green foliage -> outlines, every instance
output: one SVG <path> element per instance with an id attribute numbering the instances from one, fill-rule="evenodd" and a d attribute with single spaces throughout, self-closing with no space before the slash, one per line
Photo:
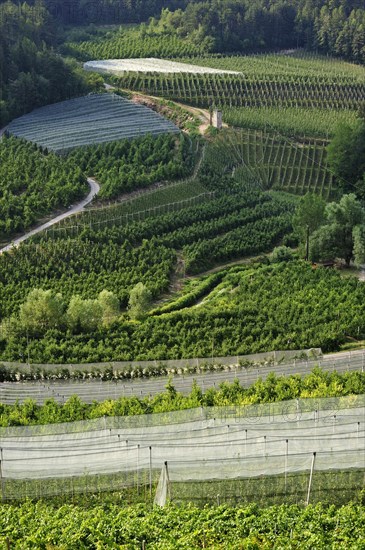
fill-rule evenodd
<path id="1" fill-rule="evenodd" d="M 345 125 L 340 125 L 337 130 L 335 135 L 328 147 L 328 160 L 330 165 L 336 176 L 339 180 L 345 192 L 355 192 L 360 198 L 365 199 L 365 189 L 363 181 L 365 174 L 365 120 L 359 118 L 353 126 Z"/>
<path id="2" fill-rule="evenodd" d="M 113 227 L 118 225 L 124 226 L 136 220 L 140 221 L 155 217 L 170 212 L 183 210 L 190 206 L 209 202 L 213 195 L 196 179 L 188 179 L 180 182 L 164 185 L 153 186 L 150 190 L 122 202 L 78 213 L 76 217 L 64 220 L 49 231 L 53 238 L 78 235 L 88 227 L 97 228 Z"/>
<path id="3" fill-rule="evenodd" d="M 119 77 L 114 76 L 113 81 L 117 86 L 187 103 L 197 106 L 208 108 L 213 104 L 223 109 L 223 120 L 229 124 L 237 127 L 261 129 L 265 131 L 269 128 L 289 136 L 312 136 L 326 138 L 334 135 L 339 124 L 356 124 L 356 112 L 361 104 L 361 99 L 365 91 L 364 83 L 365 71 L 363 67 L 357 67 L 346 62 L 300 53 L 246 56 L 204 56 L 192 59 L 184 57 L 183 61 L 222 70 L 236 71 L 241 74 L 188 74 L 184 73 L 168 74 L 154 73 L 146 74 L 129 72 Z"/>
<path id="4" fill-rule="evenodd" d="M 365 225 L 356 225 L 353 230 L 353 238 L 354 244 L 353 248 L 354 262 L 356 266 L 359 266 L 365 264 Z"/>
<path id="5" fill-rule="evenodd" d="M 310 256 L 312 260 L 325 260 L 339 258 L 343 258 L 348 266 L 354 255 L 354 231 L 356 227 L 363 227 L 364 221 L 364 211 L 361 204 L 354 194 L 343 195 L 339 203 L 332 202 L 327 205 L 325 211 L 325 224 L 320 227 L 312 234 L 310 249 Z M 361 238 L 361 229 L 359 234 L 357 231 L 357 254 L 361 243 L 361 239 L 359 243 L 359 235 Z"/>
<path id="6" fill-rule="evenodd" d="M 119 0 L 117 12 L 106 0 L 100 1 L 97 12 L 93 4 L 88 4 L 86 14 L 82 10 L 83 3 L 76 1 L 73 12 L 57 10 L 57 1 L 49 4 L 57 15 L 69 22 L 119 23 L 147 21 L 148 17 L 159 14 L 162 8 L 171 8 L 162 10 L 160 21 L 153 18 L 148 25 L 144 24 L 138 29 L 122 29 L 96 40 L 69 44 L 69 50 L 94 59 L 103 56 L 110 58 L 177 55 L 188 55 L 195 52 L 193 46 L 201 51 L 214 48 L 218 52 L 244 52 L 264 50 L 276 50 L 303 47 L 321 51 L 325 53 L 349 58 L 361 63 L 365 62 L 363 29 L 365 16 L 362 1 L 352 0 L 340 5 L 326 0 L 322 0 L 314 6 L 306 0 L 300 0 L 290 4 L 259 0 L 224 1 L 216 0 L 208 2 L 198 1 L 190 2 L 185 0 L 164 2 L 153 0 L 146 6 L 137 4 L 133 5 L 125 0 Z M 163 44 L 156 44 L 158 36 Z M 138 48 L 137 38 L 143 44 Z M 186 8 L 184 12 L 175 8 Z M 80 22 L 80 12 L 83 16 Z"/>
<path id="7" fill-rule="evenodd" d="M 327 167 L 325 144 L 315 140 L 302 139 L 294 141 L 279 135 L 275 132 L 231 129 L 225 129 L 206 147 L 204 159 L 199 175 L 201 181 L 209 188 L 245 187 L 265 190 L 272 189 L 300 195 L 310 192 L 327 198 L 336 193 L 336 187 L 333 183 L 333 178 Z"/>
<path id="8" fill-rule="evenodd" d="M 118 298 L 111 292 L 104 289 L 100 293 L 97 299 L 83 299 L 78 295 L 72 295 L 67 307 L 61 294 L 55 294 L 50 290 L 34 289 L 29 293 L 25 302 L 19 306 L 19 314 L 5 320 L 4 327 L 8 338 L 12 338 L 13 334 L 25 334 L 32 337 L 37 337 L 43 334 L 48 330 L 54 328 L 60 329 L 67 327 L 74 333 L 95 331 L 102 324 L 107 326 L 118 318 L 120 311 Z"/>
<path id="9" fill-rule="evenodd" d="M 206 108 L 214 105 L 223 109 L 223 118 L 228 124 L 245 128 L 254 128 L 266 130 L 270 128 L 289 136 L 319 136 L 325 138 L 334 134 L 339 123 L 356 123 L 356 112 L 361 104 L 361 100 L 365 90 L 364 84 L 365 72 L 364 68 L 327 58 L 300 53 L 247 56 L 237 55 L 231 57 L 223 55 L 199 57 L 192 59 L 186 57 L 183 61 L 222 70 L 236 71 L 240 74 L 191 74 L 187 73 L 163 74 L 159 73 L 145 74 L 129 72 L 113 79 L 119 86 L 132 90 L 138 90 L 155 96 L 159 96 Z"/>
<path id="10" fill-rule="evenodd" d="M 96 229 L 84 230 L 87 238 L 100 242 L 109 242 L 122 243 L 126 240 L 139 246 L 145 239 L 158 239 L 159 244 L 174 249 L 183 249 L 186 271 L 193 273 L 200 272 L 224 260 L 266 251 L 291 229 L 289 212 L 294 208 L 291 200 L 253 191 L 247 192 L 237 189 L 235 193 L 225 195 L 221 194 L 198 206 L 187 207 L 171 214 L 150 217 L 146 220 L 99 230 L 96 222 Z"/>
<path id="11" fill-rule="evenodd" d="M 33 336 L 41 334 L 51 328 L 60 327 L 62 321 L 65 306 L 61 294 L 54 295 L 51 290 L 34 289 L 29 294 L 26 301 L 20 306 L 19 315 L 19 322 L 21 327 L 28 333 Z"/>
<path id="12" fill-rule="evenodd" d="M 96 300 L 89 299 L 84 301 L 80 296 L 72 296 L 66 313 L 68 325 L 72 331 L 77 333 L 83 331 L 88 332 L 95 331 L 101 323 L 103 315 L 102 305 Z"/>
<path id="13" fill-rule="evenodd" d="M 94 176 L 101 184 L 101 190 L 99 195 L 101 199 L 111 199 L 142 187 L 146 187 L 154 183 L 166 180 L 173 180 L 184 176 L 188 173 L 190 160 L 188 139 L 183 137 L 179 138 L 168 134 L 156 136 L 149 135 L 131 140 L 127 139 L 100 145 L 94 145 L 78 148 L 68 155 L 68 160 L 78 165 L 85 174 Z"/>
<path id="14" fill-rule="evenodd" d="M 355 93 L 364 93 L 364 84 L 358 82 L 356 77 L 350 79 L 345 77 L 341 78 L 328 74 L 324 79 L 322 75 L 304 76 L 287 71 L 283 74 L 277 72 L 274 55 L 270 73 L 264 72 L 267 68 L 263 62 L 261 67 L 257 65 L 257 73 L 247 74 L 240 72 L 236 74 L 224 74 L 224 70 L 229 70 L 234 63 L 230 62 L 230 58 L 223 58 L 221 62 L 223 73 L 162 73 L 144 74 L 140 72 L 131 72 L 114 79 L 120 88 L 139 91 L 190 104 L 195 106 L 208 108 L 211 104 L 223 108 L 250 108 L 283 109 L 298 108 L 311 111 L 312 109 L 323 110 L 329 109 L 338 110 L 357 110 L 359 106 L 359 97 L 354 97 Z M 210 58 L 202 58 L 203 65 L 208 65 Z M 237 58 L 235 70 L 239 69 L 239 56 Z M 200 58 L 194 58 L 193 62 L 199 65 Z M 212 66 L 216 60 L 212 57 Z M 224 66 L 225 59 L 228 63 Z"/>
<path id="15" fill-rule="evenodd" d="M 111 292 L 105 289 L 100 292 L 98 298 L 98 302 L 102 308 L 102 320 L 105 325 L 108 325 L 116 320 L 120 313 L 120 307 L 118 298 Z"/>
<path id="16" fill-rule="evenodd" d="M 82 42 L 70 42 L 65 44 L 62 51 L 85 61 L 92 59 L 133 58 L 149 57 L 164 58 L 183 56 L 199 55 L 209 51 L 209 40 L 196 43 L 186 38 L 181 38 L 174 32 L 160 28 L 152 21 L 149 27 L 142 26 L 139 28 L 125 28 L 121 27 L 107 38 L 103 37 L 96 40 L 90 40 Z"/>
<path id="17" fill-rule="evenodd" d="M 310 235 L 320 227 L 325 222 L 325 212 L 326 204 L 324 200 L 316 194 L 308 193 L 303 197 L 301 198 L 295 211 L 293 218 L 293 228 L 299 236 L 302 242 L 305 242 L 308 233 Z"/>
<path id="18" fill-rule="evenodd" d="M 219 356 L 254 353 L 276 349 L 303 349 L 320 346 L 324 351 L 335 351 L 349 339 L 361 339 L 365 338 L 365 285 L 355 278 L 343 278 L 336 270 L 314 269 L 307 263 L 291 261 L 267 266 L 243 266 L 227 273 L 220 283 L 208 295 L 200 307 L 186 308 L 161 315 L 150 315 L 140 323 L 123 319 L 107 327 L 101 327 L 90 336 L 86 334 L 74 335 L 58 330 L 49 331 L 40 339 L 29 339 L 29 347 L 24 337 L 14 337 L 2 342 L 1 359 L 6 360 L 18 360 L 25 349 L 29 349 L 31 363 L 74 363 L 125 360 L 147 360 L 174 359 L 188 357 L 212 357 L 212 338 L 214 355 Z M 150 268 L 150 282 L 144 281 L 150 289 L 155 280 L 153 273 L 160 266 L 156 264 Z"/>
<path id="19" fill-rule="evenodd" d="M 349 121 L 356 121 L 356 116 L 355 112 L 345 110 L 309 108 L 302 108 L 288 107 L 284 108 L 274 107 L 252 107 L 244 108 L 224 107 L 223 114 L 224 121 L 233 126 L 245 128 L 253 128 L 265 130 L 269 127 L 272 131 L 276 131 L 286 136 L 290 137 L 295 136 L 318 137 L 326 139 L 334 135 L 340 119 L 345 123 Z"/>
<path id="20" fill-rule="evenodd" d="M 1 90 L 0 113 L 0 128 L 4 126 L 10 119 L 30 111 L 36 107 L 61 100 L 71 96 L 85 93 L 90 90 L 87 77 L 77 70 L 73 64 L 65 61 L 53 51 L 57 40 L 57 28 L 42 2 L 28 3 L 20 3 L 0 2 L 0 74 Z"/>
<path id="21" fill-rule="evenodd" d="M 151 294 L 147 287 L 141 282 L 139 282 L 131 289 L 129 297 L 128 308 L 129 315 L 131 319 L 137 320 L 141 320 L 145 318 L 147 313 L 148 308 L 150 304 L 151 298 Z"/>
<path id="22" fill-rule="evenodd" d="M 225 275 L 225 271 L 215 273 L 204 278 L 195 285 L 184 294 L 173 301 L 163 305 L 155 310 L 152 311 L 151 314 L 158 315 L 175 311 L 191 306 L 195 304 L 206 295 L 218 284 L 219 284 Z"/>
<path id="23" fill-rule="evenodd" d="M 271 255 L 271 262 L 274 263 L 284 262 L 289 261 L 293 259 L 293 252 L 289 247 L 285 246 L 278 246 L 280 247 L 275 247 Z"/>
<path id="24" fill-rule="evenodd" d="M 78 294 L 84 299 L 95 299 L 105 289 L 113 293 L 123 307 L 127 305 L 130 289 L 140 281 L 148 285 L 154 297 L 167 288 L 175 256 L 173 252 L 153 241 L 145 242 L 138 246 L 133 246 L 125 240 L 121 245 L 111 242 L 92 242 L 87 239 L 59 239 L 54 241 L 42 240 L 37 244 L 29 242 L 13 251 L 0 255 L 0 318 L 8 317 L 15 312 L 33 288 L 50 289 L 56 294 L 61 292 L 67 304 L 71 297 Z M 99 301 L 104 299 L 99 296 Z"/>
<path id="25" fill-rule="evenodd" d="M 113 503 L 108 506 L 92 505 L 89 509 L 71 504 L 63 504 L 58 507 L 43 502 L 35 503 L 29 501 L 20 505 L 3 504 L 0 509 L 1 542 L 6 548 L 6 537 L 15 550 L 56 546 L 64 548 L 121 548 L 137 550 L 143 545 L 154 550 L 163 548 L 167 550 L 197 550 L 201 548 L 228 550 L 271 548 L 278 545 L 283 548 L 345 548 L 354 550 L 362 546 L 365 510 L 363 505 L 352 503 L 337 508 L 319 503 L 303 508 L 297 505 L 284 505 L 260 508 L 257 504 L 233 508 L 226 505 L 200 508 L 193 505 L 181 506 L 171 504 L 163 508 L 141 504 L 125 507 Z"/>
<path id="26" fill-rule="evenodd" d="M 66 207 L 76 200 L 82 198 L 86 193 L 88 188 L 85 177 L 77 163 L 73 159 L 65 160 L 60 158 L 53 153 L 42 151 L 35 145 L 16 138 L 2 138 L 0 145 L 0 238 L 28 229 L 32 225 L 42 217 L 57 209 Z"/>

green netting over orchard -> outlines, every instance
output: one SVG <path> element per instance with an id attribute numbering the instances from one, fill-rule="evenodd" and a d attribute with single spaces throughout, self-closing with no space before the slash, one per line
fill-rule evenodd
<path id="1" fill-rule="evenodd" d="M 14 426 L 0 429 L 2 478 L 1 492 L 3 500 L 35 496 L 37 483 L 42 482 L 43 497 L 77 491 L 76 486 L 83 480 L 88 492 L 100 491 L 99 482 L 111 475 L 115 482 L 114 491 L 129 486 L 139 490 L 142 485 L 150 486 L 150 495 L 164 465 L 169 468 L 169 481 L 175 484 L 175 497 L 180 494 L 176 484 L 193 483 L 197 494 L 201 482 L 248 480 L 265 477 L 282 476 L 285 488 L 291 475 L 304 474 L 308 503 L 313 473 L 350 471 L 361 472 L 357 487 L 361 489 L 364 467 L 364 395 L 335 398 L 299 399 L 274 403 L 255 404 L 247 406 L 205 407 L 164 413 L 123 417 L 110 417 L 70 423 L 26 427 Z M 68 483 L 71 478 L 74 485 Z"/>
<path id="2" fill-rule="evenodd" d="M 77 147 L 93 144 L 115 141 L 120 139 L 131 138 L 147 134 L 157 135 L 164 133 L 175 133 L 179 132 L 178 128 L 171 122 L 165 119 L 159 114 L 144 106 L 136 104 L 115 94 L 104 93 L 106 94 L 93 94 L 43 107 L 14 120 L 9 126 L 8 131 L 14 135 L 36 143 L 41 146 L 54 151 L 60 152 Z"/>

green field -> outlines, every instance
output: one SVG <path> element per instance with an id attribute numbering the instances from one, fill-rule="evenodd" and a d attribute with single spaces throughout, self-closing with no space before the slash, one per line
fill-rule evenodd
<path id="1" fill-rule="evenodd" d="M 339 110 L 327 110 L 314 108 L 310 109 L 306 108 L 287 107 L 283 108 L 265 107 L 261 108 L 257 107 L 240 108 L 230 107 L 223 107 L 224 119 L 228 125 L 250 129 L 254 128 L 268 131 L 277 132 L 289 137 L 297 136 L 300 137 L 305 136 L 309 139 L 312 137 L 325 139 L 327 140 L 334 136 L 337 127 L 341 124 L 353 124 L 356 120 L 356 113 L 353 111 Z"/>
<path id="2" fill-rule="evenodd" d="M 185 39 L 180 38 L 175 34 L 164 33 L 158 32 L 154 34 L 144 34 L 143 30 L 137 27 L 120 27 L 118 31 L 112 33 L 112 36 L 108 38 L 103 37 L 96 40 L 92 40 L 81 42 L 72 42 L 66 43 L 63 49 L 66 53 L 84 61 L 92 59 L 132 58 L 149 57 L 172 57 L 197 55 L 202 54 L 206 51 L 204 44 L 197 45 Z"/>
<path id="3" fill-rule="evenodd" d="M 302 77 L 308 79 L 308 77 L 335 78 L 340 80 L 363 84 L 365 70 L 363 66 L 352 63 L 339 58 L 318 55 L 301 49 L 285 53 L 280 54 L 275 53 L 252 55 L 237 55 L 231 56 L 222 54 L 198 56 L 191 58 L 180 59 L 183 61 L 192 62 L 195 64 L 220 69 L 225 68 L 229 70 L 239 71 L 249 76 L 257 75 L 259 73 L 268 75 Z"/>

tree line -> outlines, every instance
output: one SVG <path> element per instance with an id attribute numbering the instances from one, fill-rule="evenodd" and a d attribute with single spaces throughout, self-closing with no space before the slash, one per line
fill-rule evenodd
<path id="1" fill-rule="evenodd" d="M 218 52 L 242 52 L 303 47 L 329 54 L 342 56 L 360 63 L 365 63 L 365 35 L 364 31 L 365 13 L 363 0 L 296 0 L 290 2 L 271 0 L 212 0 L 206 1 L 188 2 L 185 10 L 177 10 L 173 12 L 168 9 L 163 10 L 157 26 L 166 30 L 173 29 L 181 36 L 189 36 L 189 39 L 198 43 L 209 38 L 211 50 Z"/>

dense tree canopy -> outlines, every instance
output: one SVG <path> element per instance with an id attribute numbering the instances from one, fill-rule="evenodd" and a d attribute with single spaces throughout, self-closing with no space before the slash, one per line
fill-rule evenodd
<path id="1" fill-rule="evenodd" d="M 340 125 L 337 130 L 336 134 L 328 147 L 328 161 L 331 168 L 337 177 L 345 192 L 354 192 L 364 200 L 365 197 L 365 120 L 360 116 L 357 122 L 354 126 L 344 125 Z"/>
<path id="2" fill-rule="evenodd" d="M 322 224 L 313 234 L 311 239 L 310 256 L 312 260 L 323 260 L 339 258 L 344 259 L 347 265 L 353 260 L 356 253 L 356 263 L 361 263 L 363 243 L 364 227 L 364 211 L 361 204 L 354 194 L 343 195 L 339 203 L 332 202 L 327 205 L 325 210 Z"/>
<path id="3" fill-rule="evenodd" d="M 0 4 L 0 128 L 15 116 L 21 115 L 39 106 L 54 102 L 84 93 L 90 89 L 87 80 L 88 76 L 83 76 L 82 72 L 73 64 L 64 60 L 51 49 L 56 46 L 57 32 L 57 27 L 41 1 L 37 1 L 33 6 L 26 3 L 18 4 L 9 1 Z"/>
<path id="4" fill-rule="evenodd" d="M 272 0 L 268 2 L 264 0 L 211 0 L 207 1 L 188 2 L 185 11 L 180 10 L 173 18 L 166 9 L 162 15 L 160 26 L 176 28 L 180 35 L 185 35 L 198 42 L 209 36 L 215 51 L 253 51 L 263 49 L 291 48 L 299 46 L 349 58 L 361 63 L 365 62 L 365 35 L 364 31 L 365 17 L 364 3 L 360 0 L 296 0 L 292 2 Z"/>
<path id="5" fill-rule="evenodd" d="M 86 194 L 88 187 L 86 179 L 76 161 L 70 158 L 66 161 L 55 154 L 43 151 L 34 144 L 14 137 L 1 139 L 0 146 L 0 238 L 4 239 L 15 233 L 23 231 L 33 225 L 42 217 L 59 208 L 64 208 L 68 206 L 74 201 L 80 199 Z"/>

